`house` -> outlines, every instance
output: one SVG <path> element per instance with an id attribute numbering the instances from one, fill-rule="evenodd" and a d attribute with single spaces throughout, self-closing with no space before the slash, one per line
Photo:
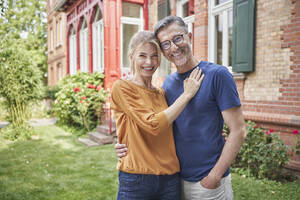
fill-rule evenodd
<path id="1" fill-rule="evenodd" d="M 156 22 L 166 16 L 171 15 L 181 16 L 188 24 L 189 31 L 193 33 L 193 53 L 200 60 L 206 60 L 223 65 L 233 72 L 243 106 L 245 119 L 254 121 L 261 127 L 265 129 L 273 129 L 277 132 L 287 145 L 295 145 L 297 136 L 292 134 L 293 130 L 300 130 L 300 1 L 296 0 L 256 0 L 122 0 L 48 0 L 48 85 L 53 85 L 67 74 L 74 74 L 78 70 L 89 72 L 99 71 L 105 73 L 105 87 L 109 88 L 116 79 L 128 76 L 129 68 L 127 53 L 128 44 L 131 37 L 138 30 L 152 30 Z M 155 84 L 160 85 L 166 75 L 176 70 L 167 60 L 163 59 L 161 66 L 156 74 Z M 300 157 L 295 154 L 287 167 L 300 172 Z"/>

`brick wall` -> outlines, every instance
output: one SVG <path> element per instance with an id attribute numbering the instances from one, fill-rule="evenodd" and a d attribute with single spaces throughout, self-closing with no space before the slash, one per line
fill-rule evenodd
<path id="1" fill-rule="evenodd" d="M 280 79 L 288 79 L 292 72 L 289 68 L 290 64 L 290 57 L 293 53 L 287 48 L 281 48 L 282 43 L 281 38 L 283 32 L 280 27 L 291 22 L 291 12 L 293 5 L 290 1 L 274 0 L 265 1 L 261 0 L 257 1 L 256 22 L 256 61 L 255 63 L 256 67 L 255 72 L 248 75 L 245 84 L 244 92 L 245 100 L 268 101 L 277 101 L 282 95 L 280 91 L 281 86 Z"/>
<path id="2" fill-rule="evenodd" d="M 296 136 L 291 133 L 295 129 L 300 130 L 300 0 L 256 0 L 256 34 L 255 71 L 247 74 L 236 74 L 234 75 L 240 97 L 242 101 L 245 119 L 255 121 L 259 127 L 266 129 L 274 129 L 284 141 L 288 145 L 295 145 L 296 140 Z M 193 46 L 194 48 L 194 55 L 200 60 L 208 60 L 208 0 L 195 0 L 194 11 L 195 11 L 194 36 Z M 288 167 L 300 171 L 300 156 L 293 155 Z M 171 6 L 171 14 L 176 15 L 176 0 L 170 0 Z M 158 85 L 162 83 L 162 80 L 157 80 Z M 172 72 L 176 70 L 173 65 Z"/>
<path id="3" fill-rule="evenodd" d="M 50 9 L 48 9 L 47 21 L 48 31 L 48 55 L 47 59 L 48 69 L 48 86 L 52 86 L 58 83 L 59 79 L 58 73 L 58 67 L 62 67 L 61 68 L 62 77 L 66 76 L 67 72 L 66 51 L 67 42 L 66 33 L 65 26 L 66 28 L 66 17 L 65 13 L 60 12 L 56 12 L 54 9 L 55 5 Z M 50 27 L 53 31 L 53 41 L 51 41 L 50 36 Z M 53 51 L 50 51 L 50 43 L 52 43 L 53 47 Z M 62 24 L 58 26 L 56 24 L 59 20 Z M 62 35 L 60 36 L 60 28 L 62 28 Z M 57 38 L 62 37 L 60 42 L 59 38 Z"/>
<path id="4" fill-rule="evenodd" d="M 195 13 L 194 32 L 194 42 L 193 40 L 194 54 L 198 60 L 207 60 L 208 58 L 208 1 L 206 0 L 195 0 L 194 3 L 195 3 L 194 8 Z"/>
<path id="5" fill-rule="evenodd" d="M 243 104 L 244 113 L 246 118 L 257 122 L 260 127 L 267 129 L 274 129 L 281 137 L 287 145 L 295 145 L 296 137 L 291 133 L 295 129 L 300 129 L 300 33 L 300 1 L 290 0 L 272 0 L 266 1 L 262 0 L 258 0 L 256 6 L 256 48 L 255 71 L 245 75 L 244 79 L 237 79 L 237 83 Z M 300 171 L 300 156 L 293 155 L 289 167 Z"/>

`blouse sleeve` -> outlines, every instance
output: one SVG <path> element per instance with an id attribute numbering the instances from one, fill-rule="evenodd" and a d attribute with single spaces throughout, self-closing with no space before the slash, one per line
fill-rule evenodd
<path id="1" fill-rule="evenodd" d="M 144 101 L 140 98 L 140 94 L 138 94 L 136 90 L 127 86 L 125 82 L 121 80 L 115 82 L 112 89 L 111 98 L 111 108 L 116 112 L 121 112 L 130 118 L 137 124 L 139 128 L 148 133 L 155 135 L 157 135 L 165 131 L 170 126 L 164 112 L 163 111 L 158 113 L 154 112 L 154 111 L 150 106 L 146 105 Z"/>

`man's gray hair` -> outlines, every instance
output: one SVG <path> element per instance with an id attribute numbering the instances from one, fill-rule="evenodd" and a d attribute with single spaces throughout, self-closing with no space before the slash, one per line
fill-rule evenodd
<path id="1" fill-rule="evenodd" d="M 188 27 L 186 23 L 185 23 L 181 17 L 175 16 L 168 16 L 162 19 L 155 25 L 154 32 L 156 39 L 158 34 L 158 33 L 163 29 L 174 23 L 175 23 L 181 27 L 182 27 L 185 32 L 188 33 Z"/>

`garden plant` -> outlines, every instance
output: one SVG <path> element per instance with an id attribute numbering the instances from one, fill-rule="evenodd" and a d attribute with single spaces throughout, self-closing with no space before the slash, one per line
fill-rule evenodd
<path id="1" fill-rule="evenodd" d="M 103 88 L 103 81 L 104 75 L 97 72 L 93 73 L 77 72 L 77 74 L 72 76 L 67 76 L 60 82 L 58 86 L 58 90 L 56 94 L 56 99 L 54 105 L 54 111 L 59 120 L 60 123 L 73 127 L 77 127 L 80 129 L 84 129 L 88 131 L 92 130 L 98 124 L 103 103 L 105 102 L 107 98 L 109 93 Z"/>
<path id="2" fill-rule="evenodd" d="M 28 56 L 21 51 L 16 48 L 0 48 L 0 56 L 1 60 L 0 65 L 0 95 L 3 99 L 2 103 L 7 111 L 7 119 L 10 123 L 10 125 L 0 130 L 2 134 L 3 133 L 7 139 L 14 140 L 19 138 L 28 139 L 34 132 L 33 130 L 26 122 L 30 115 L 29 110 L 30 105 L 38 101 L 42 97 L 43 87 L 41 79 L 42 75 L 40 69 L 33 65 L 30 60 Z M 4 46 L 2 42 L 0 45 Z"/>
<path id="3" fill-rule="evenodd" d="M 246 126 L 247 132 L 247 136 L 232 166 L 234 171 L 249 177 L 254 177 L 262 179 L 266 178 L 273 180 L 278 180 L 282 179 L 282 170 L 289 160 L 291 153 L 289 153 L 293 150 L 289 148 L 272 129 L 265 131 L 260 128 L 258 128 L 254 122 L 248 121 Z M 228 135 L 229 131 L 227 127 L 223 128 Z"/>

